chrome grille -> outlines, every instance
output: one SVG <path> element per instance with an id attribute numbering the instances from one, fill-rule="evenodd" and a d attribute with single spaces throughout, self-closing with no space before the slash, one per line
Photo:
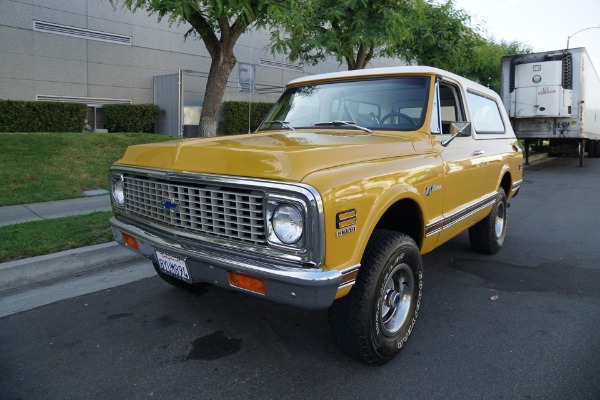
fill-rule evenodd
<path id="1" fill-rule="evenodd" d="M 124 179 L 126 199 L 125 207 L 127 212 L 179 229 L 195 233 L 255 244 L 266 244 L 266 238 L 264 226 L 263 200 L 264 196 L 262 192 L 250 189 L 215 185 L 174 182 L 129 175 L 125 175 Z"/>

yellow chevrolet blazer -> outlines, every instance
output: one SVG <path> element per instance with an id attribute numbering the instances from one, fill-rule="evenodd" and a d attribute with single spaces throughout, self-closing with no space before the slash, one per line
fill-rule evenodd
<path id="1" fill-rule="evenodd" d="M 399 352 L 411 333 L 419 312 L 424 282 L 421 256 L 468 229 L 473 250 L 493 254 L 503 246 L 507 225 L 507 200 L 516 195 L 522 183 L 522 153 L 498 94 L 476 83 L 440 69 L 414 66 L 343 72 L 306 77 L 289 82 L 286 90 L 254 134 L 131 146 L 110 171 L 114 216 L 110 221 L 116 241 L 148 257 L 163 280 L 182 287 L 204 282 L 282 303 L 309 309 L 329 308 L 329 323 L 336 344 L 344 353 L 370 364 L 382 364 Z"/>

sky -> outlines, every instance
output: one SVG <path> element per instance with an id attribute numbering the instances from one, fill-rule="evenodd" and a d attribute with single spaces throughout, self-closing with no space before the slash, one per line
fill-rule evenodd
<path id="1" fill-rule="evenodd" d="M 600 27 L 600 0 L 454 0 L 455 7 L 465 10 L 475 22 L 483 23 L 487 31 L 487 37 L 492 37 L 497 40 L 518 41 L 531 46 L 535 52 L 565 49 L 568 37 L 572 36 L 569 43 L 569 48 L 578 47 L 586 47 L 596 71 L 600 74 L 600 28 L 591 29 L 575 34 L 580 30 L 593 26 Z"/>

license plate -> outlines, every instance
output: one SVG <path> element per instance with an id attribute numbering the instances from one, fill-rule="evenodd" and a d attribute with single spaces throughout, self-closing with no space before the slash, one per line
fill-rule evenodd
<path id="1" fill-rule="evenodd" d="M 189 283 L 193 282 L 192 281 L 187 268 L 185 260 L 156 250 L 156 252 L 159 268 L 161 271 L 169 275 L 177 278 Z"/>

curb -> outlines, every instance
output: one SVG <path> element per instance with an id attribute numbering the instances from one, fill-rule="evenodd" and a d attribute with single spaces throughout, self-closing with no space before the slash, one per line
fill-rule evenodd
<path id="1" fill-rule="evenodd" d="M 8 262 L 0 264 L 0 294 L 12 290 L 35 284 L 53 280 L 86 272 L 97 269 L 106 268 L 133 261 L 146 259 L 144 257 L 124 247 L 113 241 L 108 243 L 68 250 L 57 253 Z"/>

